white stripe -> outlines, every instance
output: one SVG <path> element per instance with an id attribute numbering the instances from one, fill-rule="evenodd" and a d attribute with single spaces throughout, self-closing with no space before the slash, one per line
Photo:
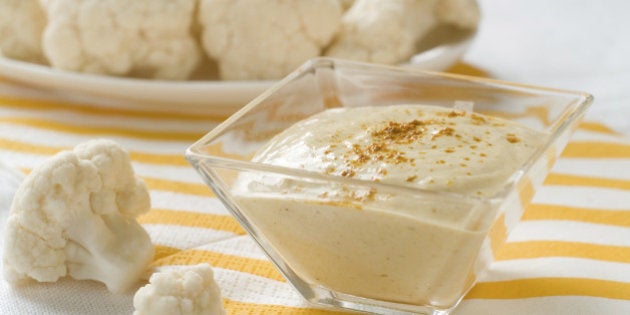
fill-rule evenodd
<path id="1" fill-rule="evenodd" d="M 203 184 L 203 180 L 201 178 L 192 167 L 160 165 L 154 164 L 148 164 L 136 162 L 131 162 L 135 171 L 139 176 L 185 182 L 192 183 Z"/>
<path id="2" fill-rule="evenodd" d="M 85 135 L 45 130 L 28 126 L 5 124 L 0 124 L 0 137 L 10 140 L 36 145 L 40 145 L 50 147 L 61 147 L 70 148 L 75 146 L 80 143 L 97 138 L 107 138 L 116 141 L 129 151 L 133 151 L 160 154 L 179 154 L 183 156 L 186 149 L 191 143 L 186 141 L 171 141 L 144 139 L 142 140 L 121 136 L 109 135 L 103 136 Z"/>
<path id="3" fill-rule="evenodd" d="M 571 138 L 571 141 L 589 141 L 610 143 L 619 144 L 630 145 L 630 140 L 627 138 L 622 136 L 596 132 L 578 129 L 574 133 Z"/>
<path id="4" fill-rule="evenodd" d="M 157 178 L 199 184 L 204 184 L 201 178 L 191 167 L 148 164 L 136 162 L 132 162 L 133 167 L 135 172 L 138 176 L 152 178 Z M 27 168 L 32 169 L 38 166 L 48 159 L 49 156 L 40 155 L 7 151 L 0 149 L 0 155 L 8 161 L 12 161 L 14 167 L 21 168 Z"/>
<path id="5" fill-rule="evenodd" d="M 230 300 L 247 303 L 251 303 L 271 305 L 277 305 L 289 307 L 298 307 L 303 308 L 310 307 L 294 288 L 287 282 L 276 281 L 271 279 L 242 272 L 219 268 L 214 268 L 215 274 L 215 279 L 221 290 L 222 295 Z"/>
<path id="6" fill-rule="evenodd" d="M 236 234 L 230 232 L 205 228 L 183 226 L 162 224 L 144 224 L 142 225 L 150 236 L 153 243 L 159 245 L 167 246 L 182 249 L 188 249 L 193 248 L 235 236 Z"/>
<path id="7" fill-rule="evenodd" d="M 522 221 L 516 226 L 508 238 L 508 242 L 533 241 L 557 241 L 580 242 L 604 245 L 623 246 L 630 246 L 630 228 L 588 223 L 567 221 L 537 220 L 533 221 Z"/>
<path id="8" fill-rule="evenodd" d="M 31 169 L 43 163 L 50 156 L 25 153 L 21 153 L 0 148 L 0 156 L 5 160 L 10 162 L 12 167 L 19 168 L 29 168 Z"/>
<path id="9" fill-rule="evenodd" d="M 536 193 L 531 203 L 559 205 L 572 207 L 595 208 L 610 210 L 630 210 L 630 191 L 617 189 L 591 187 L 569 186 L 542 186 Z"/>
<path id="10" fill-rule="evenodd" d="M 222 253 L 223 254 L 244 257 L 254 259 L 267 260 L 267 257 L 254 240 L 248 235 L 243 235 L 223 240 L 219 242 L 208 244 L 198 248 L 199 249 Z"/>
<path id="11" fill-rule="evenodd" d="M 146 131 L 164 131 L 202 133 L 210 131 L 217 124 L 210 121 L 190 120 L 180 119 L 144 118 L 140 116 L 128 117 L 130 116 L 109 116 L 105 119 L 101 116 L 97 114 L 91 114 L 79 113 L 69 110 L 52 110 L 44 112 L 40 110 L 30 110 L 7 108 L 0 106 L 0 117 L 25 118 L 45 119 L 51 121 L 72 126 L 121 128 L 128 129 Z"/>
<path id="12" fill-rule="evenodd" d="M 486 299 L 464 300 L 451 315 L 503 315 L 507 314 L 512 315 L 567 315 L 606 314 L 615 315 L 630 314 L 630 301 L 583 296 L 559 296 L 555 297 L 545 297 L 511 300 L 494 300 Z"/>
<path id="13" fill-rule="evenodd" d="M 626 180 L 630 179 L 630 159 L 610 159 L 600 158 L 596 159 L 576 158 L 562 158 L 557 161 L 552 169 L 552 173 L 559 173 L 603 178 L 614 179 L 621 179 Z"/>
<path id="14" fill-rule="evenodd" d="M 133 292 L 122 294 L 111 294 L 102 283 L 94 281 L 79 281 L 66 276 L 53 283 L 30 283 L 17 288 L 12 286 L 2 278 L 0 273 L 0 314 L 7 315 L 17 315 L 52 314 L 56 315 L 69 314 L 91 315 L 96 314 L 133 314 Z"/>
<path id="15" fill-rule="evenodd" d="M 547 277 L 585 278 L 589 278 L 613 281 L 630 282 L 630 264 L 577 258 L 553 257 L 544 257 L 546 258 L 518 259 L 502 261 L 497 261 L 492 264 L 488 273 L 479 282 L 501 281 Z"/>
<path id="16" fill-rule="evenodd" d="M 199 196 L 166 191 L 151 190 L 150 192 L 152 207 L 158 209 L 163 209 L 179 211 L 187 211 L 220 215 L 230 215 L 230 214 L 221 201 L 216 198 Z"/>

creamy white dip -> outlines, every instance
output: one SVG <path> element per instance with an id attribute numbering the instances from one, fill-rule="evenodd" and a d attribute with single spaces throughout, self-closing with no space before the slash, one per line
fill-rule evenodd
<path id="1" fill-rule="evenodd" d="M 413 105 L 331 109 L 301 121 L 276 136 L 254 156 L 252 161 L 368 181 L 363 186 L 258 173 L 242 173 L 234 187 L 234 195 L 243 212 L 297 275 L 309 282 L 339 292 L 381 300 L 446 308 L 455 304 L 474 281 L 473 266 L 485 235 L 482 222 L 488 219 L 481 202 L 395 189 L 369 187 L 373 182 L 474 196 L 490 196 L 498 192 L 506 181 L 545 141 L 547 135 L 513 122 L 478 114 L 433 106 Z"/>

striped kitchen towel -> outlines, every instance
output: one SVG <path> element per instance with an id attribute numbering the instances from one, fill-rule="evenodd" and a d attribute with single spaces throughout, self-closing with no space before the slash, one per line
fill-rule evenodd
<path id="1" fill-rule="evenodd" d="M 171 268 L 205 262 L 214 266 L 216 279 L 222 290 L 225 307 L 229 314 L 325 314 L 338 312 L 313 308 L 287 283 L 184 159 L 183 153 L 187 147 L 215 126 L 220 117 L 171 113 L 152 113 L 116 108 L 101 108 L 61 101 L 25 88 L 17 88 L 7 81 L 0 83 L 0 161 L 26 173 L 55 153 L 94 138 L 110 138 L 120 143 L 129 150 L 137 174 L 144 179 L 151 192 L 152 210 L 139 219 L 150 235 L 156 248 L 155 267 Z M 545 182 L 504 246 L 499 250 L 488 274 L 469 293 L 455 313 L 459 315 L 482 314 L 630 314 L 630 141 L 600 124 L 587 122 L 581 124 Z M 59 283 L 35 285 L 15 290 L 0 280 L 0 314 L 39 314 L 62 313 L 87 314 L 129 314 L 133 311 L 132 294 L 112 295 L 101 284 L 67 279 Z M 2 220 L 8 211 L 6 207 L 0 210 Z"/>

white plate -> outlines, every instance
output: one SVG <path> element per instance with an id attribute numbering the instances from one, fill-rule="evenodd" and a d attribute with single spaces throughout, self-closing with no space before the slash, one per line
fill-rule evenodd
<path id="1" fill-rule="evenodd" d="M 147 80 L 88 74 L 56 70 L 46 66 L 13 60 L 0 57 L 0 76 L 24 83 L 53 90 L 58 94 L 75 99 L 80 103 L 89 103 L 107 106 L 164 111 L 193 112 L 221 115 L 227 115 L 245 104 L 273 84 L 273 81 L 169 81 Z"/>
<path id="2" fill-rule="evenodd" d="M 57 70 L 46 66 L 18 61 L 0 57 L 0 76 L 16 81 L 51 90 L 55 93 L 86 104 L 97 104 L 102 106 L 119 107 L 157 111 L 171 111 L 227 116 L 246 104 L 256 96 L 272 85 L 275 81 L 167 81 L 147 80 L 78 73 Z M 474 34 L 460 35 L 454 37 L 445 44 L 441 44 L 416 55 L 406 65 L 428 70 L 438 71 L 446 69 L 457 61 L 469 46 Z M 444 39 L 443 34 L 439 38 Z"/>

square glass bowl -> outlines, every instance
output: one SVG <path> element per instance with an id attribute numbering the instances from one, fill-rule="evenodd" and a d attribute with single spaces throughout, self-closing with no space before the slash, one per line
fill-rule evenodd
<path id="1" fill-rule="evenodd" d="M 317 304 L 378 313 L 404 313 L 447 314 L 455 307 L 491 263 L 494 254 L 520 219 L 524 209 L 544 179 L 593 99 L 589 94 L 521 85 L 465 76 L 425 72 L 407 68 L 381 66 L 322 58 L 311 60 L 266 91 L 190 147 L 185 156 L 238 221 L 257 242 L 288 281 L 309 301 Z M 275 166 L 251 161 L 256 152 L 276 135 L 299 121 L 330 108 L 368 106 L 385 106 L 394 104 L 421 104 L 445 107 L 473 107 L 475 112 L 515 121 L 547 134 L 544 143 L 503 184 L 499 192 L 492 196 L 483 197 L 419 189 L 286 167 Z"/>

